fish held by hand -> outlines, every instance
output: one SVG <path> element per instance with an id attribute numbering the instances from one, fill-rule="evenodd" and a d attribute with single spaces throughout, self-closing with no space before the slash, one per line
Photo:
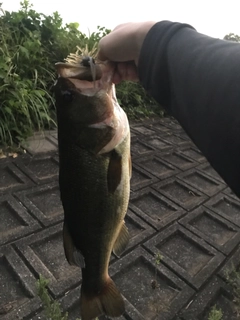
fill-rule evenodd
<path id="1" fill-rule="evenodd" d="M 69 263 L 82 267 L 82 282 L 80 302 L 81 316 L 82 320 L 91 320 L 102 314 L 112 317 L 119 317 L 124 311 L 124 301 L 115 284 L 108 274 L 109 262 L 112 250 L 118 257 L 124 250 L 129 240 L 129 235 L 124 220 L 128 205 L 130 189 L 131 166 L 130 149 L 130 131 L 127 116 L 117 102 L 114 86 L 111 81 L 111 77 L 102 76 L 101 66 L 95 63 L 91 57 L 85 56 L 77 63 L 57 63 L 56 67 L 59 77 L 55 86 L 56 104 L 58 123 L 59 162 L 59 181 L 61 197 L 64 210 L 64 224 L 63 233 L 65 254 Z"/>

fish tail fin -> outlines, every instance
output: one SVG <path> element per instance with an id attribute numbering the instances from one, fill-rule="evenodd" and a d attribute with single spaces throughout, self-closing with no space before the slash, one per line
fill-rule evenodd
<path id="1" fill-rule="evenodd" d="M 93 296 L 89 297 L 84 293 L 84 289 L 81 290 L 80 306 L 81 310 L 81 320 L 90 320 L 94 319 L 102 314 L 104 314 L 110 317 L 118 317 L 123 314 L 125 310 L 124 301 L 120 293 L 112 279 L 109 277 L 101 292 L 97 296 Z"/>

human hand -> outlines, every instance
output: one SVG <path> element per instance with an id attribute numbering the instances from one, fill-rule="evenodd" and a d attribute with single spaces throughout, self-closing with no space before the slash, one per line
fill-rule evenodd
<path id="1" fill-rule="evenodd" d="M 104 73 L 113 73 L 112 82 L 117 83 L 121 82 L 123 80 L 138 81 L 137 65 L 142 45 L 145 38 L 150 28 L 156 23 L 152 21 L 147 22 L 133 23 L 128 23 L 122 24 L 118 26 L 109 34 L 101 39 L 99 43 L 99 48 L 98 59 L 102 61 L 109 61 L 110 63 L 105 64 L 102 69 Z"/>

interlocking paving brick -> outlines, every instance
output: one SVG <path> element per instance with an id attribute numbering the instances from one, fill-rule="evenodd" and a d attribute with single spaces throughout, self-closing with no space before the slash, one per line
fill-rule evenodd
<path id="1" fill-rule="evenodd" d="M 35 297 L 36 280 L 16 253 L 11 246 L 5 246 L 0 249 L 0 318 L 3 320 L 24 319 L 27 315 L 31 314 L 36 311 L 39 307 L 40 303 L 39 299 Z"/>
<path id="2" fill-rule="evenodd" d="M 184 210 L 171 201 L 154 190 L 150 188 L 147 188 L 135 193 L 131 197 L 129 208 L 140 217 L 145 220 L 148 224 L 152 225 L 154 228 L 159 229 L 174 221 L 185 214 L 185 210 Z"/>
<path id="3" fill-rule="evenodd" d="M 11 242 L 17 239 L 35 231 L 41 228 L 38 222 L 30 216 L 26 209 L 15 199 L 10 195 L 7 195 L 0 197 L 0 219 L 1 223 L 0 226 L 0 235 L 1 233 L 0 241 L 0 245 Z"/>
<path id="4" fill-rule="evenodd" d="M 62 307 L 65 312 L 68 312 L 68 320 L 75 320 L 78 318 L 80 318 L 80 288 L 79 286 L 69 292 L 68 292 L 64 298 L 60 300 L 60 303 Z"/>
<path id="5" fill-rule="evenodd" d="M 25 175 L 13 164 L 9 162 L 4 162 L 4 163 L 0 165 L 0 178 L 1 176 L 0 183 L 0 195 L 4 193 L 8 193 L 21 189 L 29 187 L 33 185 L 33 182 Z"/>
<path id="6" fill-rule="evenodd" d="M 155 119 L 139 122 L 131 123 L 132 153 L 134 172 L 130 204 L 126 217 L 126 222 L 130 235 L 130 243 L 120 259 L 112 254 L 110 264 L 110 274 L 117 279 L 126 296 L 126 313 L 118 320 L 208 320 L 207 313 L 214 304 L 223 309 L 223 320 L 237 320 L 232 301 L 231 291 L 221 283 L 215 287 L 209 284 L 216 278 L 227 283 L 226 272 L 234 267 L 239 273 L 240 267 L 239 229 L 240 225 L 240 201 L 226 185 L 224 189 L 217 189 L 222 193 L 208 201 L 216 189 L 210 184 L 214 181 L 219 186 L 224 182 L 206 160 L 176 121 L 171 118 Z M 37 134 L 29 145 L 29 152 L 14 159 L 10 158 L 0 160 L 0 194 L 9 194 L 4 201 L 0 197 L 0 213 L 2 224 L 0 231 L 0 275 L 1 284 L 8 284 L 5 296 L 0 284 L 0 318 L 4 320 L 14 320 L 18 319 L 33 320 L 45 319 L 40 300 L 36 296 L 35 283 L 40 273 L 50 280 L 49 289 L 52 296 L 58 299 L 69 313 L 69 320 L 76 320 L 80 310 L 79 300 L 81 277 L 81 270 L 68 265 L 63 251 L 61 226 L 48 227 L 63 220 L 63 212 L 59 194 L 57 178 L 58 174 L 57 130 L 41 134 Z M 168 276 L 155 270 L 156 265 L 183 282 L 193 292 L 185 298 L 181 291 L 175 298 L 174 293 L 179 291 L 175 281 L 171 282 Z M 149 255 L 145 250 L 143 254 L 134 254 L 156 237 L 157 231 L 163 239 L 158 247 L 147 248 L 152 254 L 152 261 L 149 262 Z M 153 254 L 155 250 L 164 256 L 159 266 Z M 176 234 L 171 231 L 175 225 L 179 226 Z M 189 172 L 200 173 L 189 177 Z M 157 187 L 165 186 L 164 181 L 167 185 L 165 190 Z M 103 315 L 99 320 L 108 320 Z M 147 281 L 150 277 L 150 289 Z M 160 307 L 160 313 L 154 313 Z M 179 178 L 172 178 L 177 174 Z M 178 219 L 178 224 L 173 224 Z M 39 229 L 46 227 L 44 231 Z M 179 173 L 191 169 L 187 172 Z"/>
<path id="7" fill-rule="evenodd" d="M 148 172 L 137 165 L 135 164 L 133 164 L 132 169 L 132 175 L 130 183 L 130 186 L 131 190 L 135 191 L 140 189 L 148 185 L 155 183 L 155 182 L 159 181 L 158 179 Z"/>
<path id="8" fill-rule="evenodd" d="M 239 198 L 229 187 L 227 188 L 224 190 L 223 189 L 223 193 L 230 196 L 234 198 L 238 201 L 239 201 Z"/>
<path id="9" fill-rule="evenodd" d="M 49 181 L 57 180 L 58 178 L 58 173 L 59 169 L 58 162 L 55 157 L 50 156 L 46 155 L 41 156 L 37 156 L 25 158 L 26 159 L 20 159 L 20 160 L 16 162 L 17 166 L 31 179 L 36 183 L 39 184 L 43 182 L 45 183 Z"/>
<path id="10" fill-rule="evenodd" d="M 169 150 L 173 148 L 172 144 L 163 138 L 161 138 L 158 136 L 152 136 L 144 139 L 145 143 L 145 144 L 149 145 L 155 149 L 162 151 Z"/>
<path id="11" fill-rule="evenodd" d="M 45 226 L 62 221 L 63 219 L 63 211 L 62 204 L 60 199 L 59 186 L 57 181 L 52 183 L 39 186 L 26 190 L 19 192 L 15 194 L 16 196 L 24 205 L 36 219 L 37 219 Z"/>
<path id="12" fill-rule="evenodd" d="M 188 300 L 193 295 L 194 291 L 162 264 L 157 264 L 154 257 L 149 254 L 142 248 L 138 248 L 125 256 L 120 260 L 110 266 L 110 274 L 123 295 L 126 299 L 126 319 L 153 320 L 153 319 L 162 320 L 170 320 L 181 308 Z"/>
<path id="13" fill-rule="evenodd" d="M 53 137 L 55 140 L 58 140 L 58 134 L 57 130 L 52 130 L 48 131 L 49 136 Z"/>
<path id="14" fill-rule="evenodd" d="M 58 145 L 58 134 L 57 130 L 53 130 L 55 131 L 45 131 L 45 135 L 46 135 L 48 140 L 53 143 L 53 145 L 59 146 Z"/>
<path id="15" fill-rule="evenodd" d="M 186 134 L 187 133 L 183 130 L 180 131 L 175 134 L 186 140 L 190 143 L 193 143 L 191 139 L 190 141 L 190 137 Z"/>
<path id="16" fill-rule="evenodd" d="M 233 301 L 233 296 L 229 287 L 222 280 L 215 276 L 208 285 L 201 291 L 193 302 L 182 312 L 183 316 L 183 319 L 188 320 L 194 320 L 192 319 L 201 320 L 208 320 L 212 307 L 216 306 L 217 310 L 221 310 L 223 315 L 221 319 L 224 320 L 235 320 L 240 319 L 236 312 L 236 306 Z"/>
<path id="17" fill-rule="evenodd" d="M 150 320 L 155 319 L 160 320 L 170 320 L 175 314 L 188 300 L 193 295 L 194 291 L 187 285 L 163 265 L 156 265 L 155 259 L 144 250 L 142 248 L 138 248 L 120 260 L 112 264 L 109 269 L 110 275 L 123 295 L 125 301 L 126 311 L 124 315 L 115 319 L 122 320 Z M 80 292 L 80 287 L 76 287 L 68 292 L 59 302 L 64 311 L 68 311 L 69 320 L 75 320 L 80 317 L 80 308 L 79 304 Z M 45 319 L 44 314 L 41 313 L 30 320 Z M 98 320 L 105 320 L 110 319 L 102 315 Z"/>
<path id="18" fill-rule="evenodd" d="M 138 135 L 131 126 L 130 128 L 131 139 L 131 143 Z"/>
<path id="19" fill-rule="evenodd" d="M 203 164 L 202 164 L 197 167 L 197 169 L 201 170 L 202 171 L 206 174 L 209 175 L 217 180 L 218 180 L 223 183 L 224 183 L 223 179 L 220 176 L 213 168 L 208 162 Z"/>
<path id="20" fill-rule="evenodd" d="M 159 122 L 154 122 L 153 124 L 149 124 L 148 127 L 152 130 L 160 134 L 161 136 L 167 133 L 171 132 L 172 131 L 161 123 Z"/>
<path id="21" fill-rule="evenodd" d="M 137 139 L 131 143 L 131 149 L 132 157 L 142 156 L 148 154 L 153 153 L 153 152 L 155 149 L 147 144 L 146 144 L 142 141 L 139 139 Z"/>
<path id="22" fill-rule="evenodd" d="M 155 134 L 155 131 L 154 131 L 147 127 L 143 125 L 136 125 L 132 130 L 139 133 L 143 135 L 148 135 L 146 136 L 150 135 Z"/>
<path id="23" fill-rule="evenodd" d="M 223 255 L 205 242 L 204 241 L 176 223 L 155 236 L 155 237 L 143 244 L 147 249 L 155 255 L 158 253 L 162 256 L 161 261 L 168 266 L 189 283 L 197 289 L 200 288 L 219 266 L 224 259 Z"/>
<path id="24" fill-rule="evenodd" d="M 71 320 L 75 320 L 80 318 L 80 307 L 79 303 L 80 295 L 80 287 L 77 287 L 69 292 L 63 297 L 65 298 L 60 299 L 60 303 L 62 307 L 65 312 L 68 312 L 68 319 Z M 127 312 L 126 312 L 121 316 L 113 319 L 122 320 L 143 320 L 143 318 L 141 314 L 123 297 L 126 306 Z M 103 315 L 97 318 L 100 320 L 110 320 L 110 318 Z M 43 317 L 42 318 L 42 313 L 41 315 L 41 320 L 48 320 Z M 39 318 L 35 317 L 37 318 L 31 319 L 32 320 L 39 320 Z M 111 276 L 114 275 L 112 274 L 114 273 L 110 272 Z"/>
<path id="25" fill-rule="evenodd" d="M 201 162 L 205 162 L 206 160 L 206 159 L 199 150 L 195 147 L 190 145 L 191 146 L 186 147 L 182 147 L 179 149 L 181 152 L 183 154 L 201 163 Z"/>
<path id="26" fill-rule="evenodd" d="M 168 120 L 165 120 L 165 117 L 164 120 L 160 120 L 166 127 L 171 129 L 171 131 L 176 132 L 182 131 L 183 130 L 179 123 L 174 119 L 172 118 L 168 118 Z"/>
<path id="27" fill-rule="evenodd" d="M 155 155 L 151 155 L 143 157 L 142 157 L 135 161 L 142 168 L 146 170 L 160 179 L 164 179 L 169 177 L 178 173 L 179 171 L 178 169 L 162 159 Z"/>
<path id="28" fill-rule="evenodd" d="M 189 142 L 184 139 L 180 136 L 176 134 L 169 133 L 165 135 L 164 134 L 164 139 L 174 145 L 179 146 L 188 146 L 189 144 Z"/>
<path id="29" fill-rule="evenodd" d="M 239 245 L 234 253 L 227 261 L 219 272 L 219 276 L 225 280 L 227 283 L 227 280 L 228 276 L 232 274 L 232 272 L 240 272 L 240 245 Z"/>
<path id="30" fill-rule="evenodd" d="M 212 211 L 202 206 L 196 209 L 180 220 L 179 223 L 181 224 L 207 242 L 211 245 L 225 254 L 229 254 L 237 245 L 240 241 L 240 229 L 236 226 Z"/>
<path id="31" fill-rule="evenodd" d="M 190 168 L 195 167 L 198 163 L 192 159 L 184 155 L 180 152 L 176 150 L 171 150 L 171 151 L 164 153 L 161 154 L 161 158 L 162 158 L 166 161 L 175 166 L 181 170 L 186 170 Z"/>
<path id="32" fill-rule="evenodd" d="M 126 250 L 128 250 L 127 251 L 143 241 L 155 232 L 154 228 L 153 228 L 148 224 L 138 217 L 132 210 L 128 209 L 127 214 L 125 218 L 125 222 L 129 232 L 130 238 L 130 240 Z"/>
<path id="33" fill-rule="evenodd" d="M 81 272 L 80 268 L 69 265 L 66 259 L 63 247 L 62 232 L 62 223 L 47 229 L 17 242 L 16 245 L 17 249 L 26 260 L 33 273 L 38 277 L 41 275 L 50 281 L 48 286 L 53 295 L 56 297 L 62 294 L 80 283 L 81 276 Z"/>
<path id="34" fill-rule="evenodd" d="M 152 187 L 174 202 L 183 207 L 184 209 L 189 210 L 199 205 L 207 199 L 207 196 L 193 187 L 178 179 L 174 178 L 161 182 L 153 185 Z"/>
<path id="35" fill-rule="evenodd" d="M 59 303 L 63 314 L 67 312 L 68 316 L 67 319 L 69 320 L 73 320 L 80 319 L 80 286 L 68 291 L 64 296 L 64 297 L 58 300 Z M 39 311 L 35 316 L 31 316 L 31 318 L 27 318 L 24 320 L 49 320 L 46 316 L 44 311 Z M 130 320 L 129 315 L 126 319 L 124 316 L 121 316 L 113 319 L 120 320 Z M 100 316 L 96 319 L 103 320 L 110 320 L 110 317 Z M 137 320 L 137 318 L 134 318 L 134 320 Z"/>
<path id="36" fill-rule="evenodd" d="M 27 139 L 23 142 L 21 144 L 22 147 L 27 150 L 30 154 L 34 155 L 38 153 L 45 153 L 56 152 L 57 150 L 58 144 L 56 139 L 54 139 L 52 135 L 47 132 L 39 132 L 37 133 L 36 133 L 31 137 Z"/>
<path id="37" fill-rule="evenodd" d="M 215 195 L 217 193 L 226 188 L 226 185 L 215 179 L 199 171 L 194 168 L 178 175 L 178 179 L 179 178 L 209 196 Z"/>
<path id="38" fill-rule="evenodd" d="M 73 320 L 80 319 L 80 305 L 79 301 L 80 297 L 80 287 L 77 287 L 66 294 L 59 302 L 62 307 L 64 311 L 68 313 L 68 320 Z M 110 319 L 109 317 L 101 316 L 97 318 L 100 320 L 106 320 Z M 127 319 L 123 316 L 119 317 L 113 319 L 121 320 L 125 320 Z M 38 320 L 37 317 L 36 319 L 32 319 L 34 320 Z M 44 319 L 45 320 L 46 319 L 42 318 L 40 319 Z M 128 320 L 130 319 L 128 318 L 127 318 Z"/>
<path id="39" fill-rule="evenodd" d="M 228 196 L 222 193 L 220 193 L 220 194 L 212 198 L 207 202 L 205 204 L 208 208 L 212 209 L 220 215 L 230 221 L 239 226 L 240 226 L 240 201 L 231 197 Z"/>

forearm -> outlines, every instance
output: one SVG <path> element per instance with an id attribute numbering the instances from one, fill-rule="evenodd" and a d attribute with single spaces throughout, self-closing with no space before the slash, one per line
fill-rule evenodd
<path id="1" fill-rule="evenodd" d="M 144 42 L 138 64 L 140 80 L 146 90 L 174 116 L 180 123 L 195 143 L 233 190 L 240 196 L 240 45 L 215 39 L 199 34 L 189 26 L 181 24 L 175 24 L 168 22 L 162 22 L 155 25 L 149 32 Z"/>

